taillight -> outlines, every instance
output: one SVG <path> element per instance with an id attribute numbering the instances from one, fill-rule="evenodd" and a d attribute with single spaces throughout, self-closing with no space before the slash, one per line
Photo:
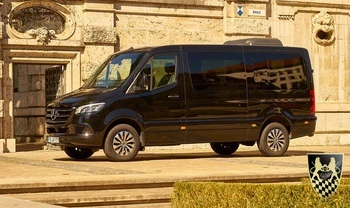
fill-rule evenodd
<path id="1" fill-rule="evenodd" d="M 315 115 L 315 107 L 316 109 L 315 102 L 315 94 L 314 90 L 310 90 L 310 113 L 311 115 Z"/>

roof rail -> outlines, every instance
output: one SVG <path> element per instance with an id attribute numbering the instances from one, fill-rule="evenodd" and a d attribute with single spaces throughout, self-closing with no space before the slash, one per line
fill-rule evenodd
<path id="1" fill-rule="evenodd" d="M 260 46 L 283 46 L 282 42 L 279 39 L 275 38 L 248 38 L 246 39 L 242 39 L 227 41 L 223 44 L 226 45 L 243 45 Z"/>

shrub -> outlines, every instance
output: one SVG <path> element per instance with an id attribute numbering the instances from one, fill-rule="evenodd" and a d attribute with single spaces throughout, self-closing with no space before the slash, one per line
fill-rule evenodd
<path id="1" fill-rule="evenodd" d="M 172 198 L 172 207 L 185 208 L 207 208 L 211 207 L 220 208 L 236 207 L 245 208 L 243 207 L 256 208 L 285 207 L 301 208 L 312 207 L 333 208 L 340 207 L 338 208 L 350 207 L 350 179 L 341 179 L 341 184 L 333 195 L 327 199 L 324 199 L 318 196 L 312 188 L 311 184 L 308 179 L 304 179 L 301 184 L 248 184 L 232 183 L 210 182 L 177 182 L 174 186 L 174 194 Z"/>

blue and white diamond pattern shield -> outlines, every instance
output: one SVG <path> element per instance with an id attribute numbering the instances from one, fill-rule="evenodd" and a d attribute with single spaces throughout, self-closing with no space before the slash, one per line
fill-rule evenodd
<path id="1" fill-rule="evenodd" d="M 237 6 L 237 14 L 240 16 L 244 15 L 243 14 L 243 6 Z"/>

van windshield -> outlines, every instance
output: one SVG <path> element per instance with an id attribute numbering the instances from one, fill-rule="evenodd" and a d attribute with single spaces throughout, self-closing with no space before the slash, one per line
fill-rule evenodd
<path id="1" fill-rule="evenodd" d="M 86 82 L 85 82 L 81 88 L 85 89 L 92 88 L 116 88 L 122 85 L 131 73 L 136 67 L 145 53 L 135 52 L 133 53 L 124 53 L 111 55 L 95 72 L 92 76 L 90 76 Z"/>

